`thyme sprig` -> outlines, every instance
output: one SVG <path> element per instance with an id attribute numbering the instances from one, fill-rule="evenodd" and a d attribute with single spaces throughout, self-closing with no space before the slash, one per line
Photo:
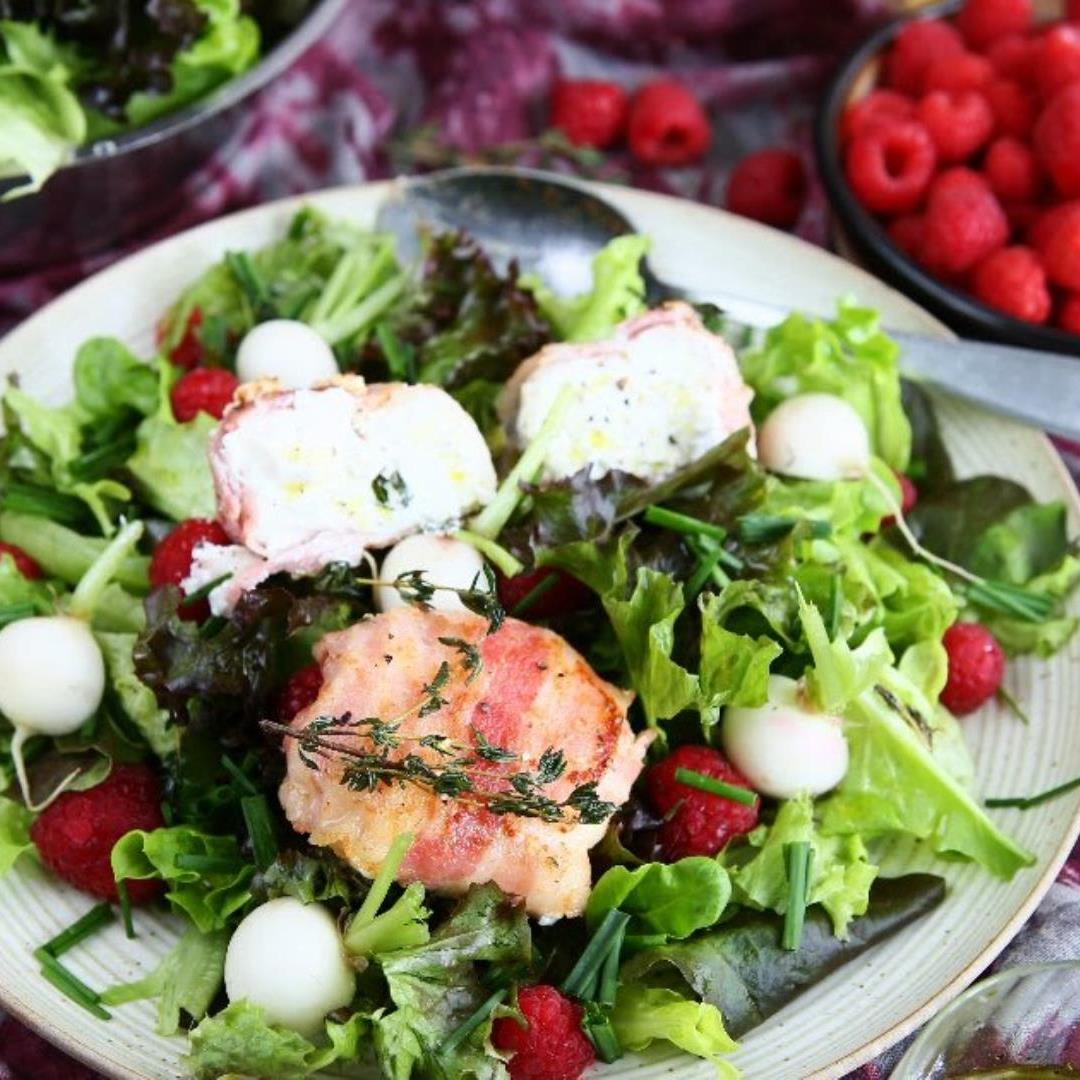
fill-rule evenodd
<path id="1" fill-rule="evenodd" d="M 382 586 L 396 589 L 406 602 L 429 610 L 435 592 L 454 592 L 467 609 L 487 619 L 489 633 L 496 633 L 505 620 L 506 614 L 498 598 L 497 585 L 494 573 L 486 563 L 467 589 L 431 583 L 420 570 L 406 571 L 390 581 L 374 578 L 357 577 L 353 580 L 355 585 L 378 587 Z"/>

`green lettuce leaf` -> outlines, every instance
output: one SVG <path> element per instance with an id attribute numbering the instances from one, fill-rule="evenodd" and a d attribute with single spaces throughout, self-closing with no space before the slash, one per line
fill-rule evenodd
<path id="1" fill-rule="evenodd" d="M 334 1064 L 358 1060 L 363 1052 L 369 1022 L 358 1013 L 344 1023 L 326 1022 L 326 1046 L 318 1047 L 297 1033 L 269 1022 L 263 1009 L 244 1001 L 231 1003 L 224 1011 L 203 1020 L 191 1033 L 188 1065 L 197 1080 L 214 1080 L 229 1075 L 257 1076 L 263 1080 L 301 1080 Z"/>
<path id="2" fill-rule="evenodd" d="M 871 862 L 864 842 L 858 835 L 823 837 L 815 826 L 813 801 L 808 795 L 782 802 L 772 825 L 759 827 L 747 837 L 747 845 L 754 853 L 748 858 L 746 849 L 733 852 L 737 862 L 731 867 L 735 901 L 743 905 L 785 914 L 790 893 L 784 851 L 785 843 L 803 841 L 810 844 L 813 850 L 809 903 L 821 905 L 830 916 L 836 936 L 846 940 L 851 919 L 865 914 L 869 902 L 870 888 L 879 870 Z"/>
<path id="3" fill-rule="evenodd" d="M 427 921 L 431 913 L 424 905 L 425 889 L 420 882 L 412 882 L 389 908 L 367 919 L 354 918 L 347 928 L 344 938 L 345 949 L 350 953 L 359 956 L 373 956 L 426 944 L 430 937 Z"/>
<path id="4" fill-rule="evenodd" d="M 159 758 L 166 758 L 179 749 L 179 734 L 177 728 L 169 725 L 167 712 L 159 707 L 153 692 L 139 679 L 135 671 L 133 651 L 137 635 L 99 632 L 95 635 L 104 656 L 110 683 L 116 693 L 125 714 Z"/>
<path id="5" fill-rule="evenodd" d="M 880 329 L 878 313 L 847 300 L 840 302 L 837 316 L 831 323 L 796 314 L 769 330 L 761 347 L 745 353 L 740 359 L 744 377 L 755 390 L 754 415 L 759 422 L 784 399 L 798 393 L 823 392 L 838 395 L 854 407 L 866 424 L 874 453 L 893 468 L 904 472 L 911 454 L 912 428 L 903 409 L 898 364 L 899 346 Z"/>
<path id="6" fill-rule="evenodd" d="M 3 620 L 5 610 L 27 608 L 27 614 L 49 614 L 55 609 L 55 599 L 51 590 L 45 583 L 27 578 L 18 569 L 12 556 L 5 552 L 0 555 L 0 620 Z"/>
<path id="7" fill-rule="evenodd" d="M 721 623 L 719 613 L 724 607 L 723 594 L 711 594 L 701 604 L 702 627 L 699 683 L 702 700 L 707 707 L 718 710 L 720 706 L 756 707 L 766 703 L 770 666 L 784 651 L 778 643 L 765 636 L 755 638 L 727 630 Z"/>
<path id="8" fill-rule="evenodd" d="M 111 420 L 123 416 L 130 410 L 148 417 L 158 406 L 160 373 L 134 356 L 126 346 L 115 338 L 97 337 L 88 340 L 77 351 L 74 368 L 76 401 L 80 410 L 92 421 Z"/>
<path id="9" fill-rule="evenodd" d="M 727 872 L 713 858 L 689 857 L 672 864 L 651 863 L 638 867 L 615 866 L 606 871 L 593 888 L 587 904 L 585 916 L 590 929 L 594 929 L 610 910 L 617 908 L 632 916 L 627 928 L 626 945 L 629 949 L 645 948 L 687 938 L 697 931 L 713 925 L 719 920 L 731 895 L 731 887 Z"/>
<path id="10" fill-rule="evenodd" d="M 649 987 L 639 983 L 623 985 L 619 990 L 611 1020 L 620 1043 L 629 1051 L 640 1052 L 657 1040 L 669 1042 L 685 1052 L 712 1062 L 721 1080 L 738 1080 L 741 1073 L 725 1056 L 737 1049 L 737 1044 L 726 1032 L 720 1010 L 710 1003 L 691 1000 L 671 989 Z"/>
<path id="11" fill-rule="evenodd" d="M 645 288 L 639 265 L 650 247 L 649 238 L 638 235 L 625 235 L 612 240 L 593 258 L 593 287 L 590 292 L 571 298 L 560 297 L 535 277 L 525 282 L 537 298 L 541 311 L 553 325 L 561 338 L 570 341 L 593 341 L 609 336 L 619 323 L 645 310 Z"/>
<path id="12" fill-rule="evenodd" d="M 22 856 L 35 851 L 35 847 L 30 837 L 30 828 L 35 816 L 21 803 L 0 795 L 0 876 L 6 874 Z"/>
<path id="13" fill-rule="evenodd" d="M 187 915 L 200 931 L 207 934 L 232 925 L 251 898 L 250 884 L 254 874 L 254 867 L 243 859 L 236 839 L 231 836 L 212 836 L 186 826 L 161 827 L 151 832 L 136 830 L 128 833 L 117 842 L 112 851 L 112 867 L 116 880 L 156 878 L 167 883 L 166 897 L 175 908 Z M 194 869 L 180 865 L 189 859 L 206 860 L 214 869 Z"/>
<path id="14" fill-rule="evenodd" d="M 1045 657 L 1055 654 L 1070 641 L 1080 625 L 1080 618 L 1064 613 L 1062 602 L 1080 585 L 1080 559 L 1070 553 L 1064 557 L 1056 568 L 1030 579 L 1025 587 L 1034 592 L 1048 595 L 1059 602 L 1055 613 L 1042 622 L 1036 623 L 1007 616 L 997 612 L 980 611 L 979 617 L 993 632 L 1006 651 L 1012 655 L 1030 653 Z"/>
<path id="15" fill-rule="evenodd" d="M 225 957 L 230 934 L 223 930 L 205 933 L 192 924 L 153 972 L 141 980 L 112 987 L 101 995 L 106 1005 L 119 1005 L 139 1000 L 158 999 L 157 1034 L 165 1036 L 176 1035 L 181 1029 L 182 1012 L 197 1021 L 205 1017 L 223 983 Z"/>

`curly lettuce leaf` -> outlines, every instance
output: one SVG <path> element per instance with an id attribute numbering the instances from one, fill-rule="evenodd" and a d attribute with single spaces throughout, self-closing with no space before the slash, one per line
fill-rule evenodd
<path id="1" fill-rule="evenodd" d="M 137 639 L 135 633 L 114 633 L 98 632 L 95 636 L 103 654 L 110 683 L 127 717 L 159 758 L 166 758 L 179 749 L 179 733 L 176 727 L 169 724 L 168 713 L 159 707 L 153 692 L 139 679 L 135 671 L 133 649 Z"/>
<path id="2" fill-rule="evenodd" d="M 703 705 L 714 710 L 726 705 L 756 707 L 766 703 L 771 664 L 782 654 L 783 649 L 777 642 L 766 636 L 753 637 L 728 630 L 722 625 L 721 614 L 724 609 L 724 593 L 708 595 L 700 604 L 702 627 L 699 685 Z"/>
<path id="3" fill-rule="evenodd" d="M 898 364 L 899 346 L 880 329 L 878 313 L 847 300 L 840 302 L 835 320 L 823 321 L 795 314 L 767 332 L 764 343 L 739 358 L 745 380 L 756 390 L 752 413 L 759 422 L 784 399 L 799 393 L 820 392 L 835 394 L 851 404 L 866 423 L 874 453 L 893 468 L 903 472 L 908 465 L 912 442 L 912 428 L 903 408 Z"/>
<path id="4" fill-rule="evenodd" d="M 5 552 L 0 554 L 0 626 L 14 617 L 37 614 L 49 614 L 54 610 L 55 598 L 51 590 L 45 583 L 27 578 L 19 570 L 12 556 Z"/>
<path id="5" fill-rule="evenodd" d="M 167 883 L 166 897 L 175 909 L 187 915 L 200 931 L 208 934 L 232 925 L 251 898 L 250 886 L 255 868 L 243 859 L 237 840 L 231 836 L 212 836 L 186 826 L 161 827 L 150 832 L 137 830 L 128 833 L 117 842 L 112 851 L 112 868 L 117 881 L 128 879 L 158 879 Z M 205 861 L 214 869 L 193 869 L 180 864 L 191 858 Z"/>
<path id="6" fill-rule="evenodd" d="M 725 1057 L 737 1049 L 737 1044 L 726 1032 L 720 1010 L 713 1003 L 693 1001 L 672 989 L 650 987 L 637 983 L 628 983 L 620 988 L 610 1020 L 620 1042 L 626 1049 L 636 1052 L 644 1050 L 655 1041 L 669 1042 L 685 1052 L 712 1062 L 716 1067 L 719 1080 L 738 1080 L 742 1073 Z"/>
<path id="7" fill-rule="evenodd" d="M 727 871 L 712 858 L 690 857 L 671 864 L 649 863 L 638 867 L 612 866 L 597 882 L 590 895 L 585 914 L 590 929 L 595 929 L 609 911 L 616 908 L 632 916 L 627 928 L 626 945 L 629 949 L 646 948 L 689 937 L 697 931 L 713 925 L 719 920 L 731 895 L 731 887 Z"/>
<path id="8" fill-rule="evenodd" d="M 97 337 L 85 342 L 77 351 L 74 368 L 75 400 L 80 410 L 91 420 L 99 422 L 122 418 L 131 411 L 146 416 L 154 412 L 159 403 L 159 384 L 162 373 L 139 359 L 117 338 Z"/>
<path id="9" fill-rule="evenodd" d="M 35 851 L 35 847 L 30 837 L 30 828 L 35 816 L 21 803 L 0 795 L 0 877 L 7 873 L 22 857 Z"/>
<path id="10" fill-rule="evenodd" d="M 301 1080 L 334 1064 L 358 1061 L 364 1052 L 370 1022 L 359 1013 L 344 1023 L 326 1022 L 325 1045 L 317 1046 L 302 1036 L 279 1025 L 270 1023 L 263 1009 L 244 1001 L 232 1002 L 224 1011 L 205 1019 L 191 1032 L 188 1065 L 197 1080 L 212 1080 L 229 1075 L 257 1076 L 266 1080 Z"/>

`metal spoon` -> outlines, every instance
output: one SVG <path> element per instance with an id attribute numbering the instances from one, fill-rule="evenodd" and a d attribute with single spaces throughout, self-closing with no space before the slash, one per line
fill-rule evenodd
<path id="1" fill-rule="evenodd" d="M 499 267 L 515 260 L 521 269 L 541 275 L 559 293 L 570 294 L 587 290 L 591 284 L 591 259 L 613 237 L 636 231 L 631 221 L 604 199 L 568 180 L 538 171 L 501 168 L 462 168 L 401 180 L 378 213 L 378 227 L 396 235 L 403 258 L 418 255 L 421 229 L 463 229 L 479 243 Z M 958 342 L 889 330 L 902 347 L 901 367 L 906 375 L 985 408 L 1073 439 L 1080 439 L 1080 360 L 1066 355 L 969 340 Z M 732 318 L 755 329 L 775 324 L 789 312 L 745 297 L 715 294 L 696 298 L 717 304 Z M 646 263 L 644 273 L 649 303 L 687 296 L 684 292 L 656 277 Z"/>

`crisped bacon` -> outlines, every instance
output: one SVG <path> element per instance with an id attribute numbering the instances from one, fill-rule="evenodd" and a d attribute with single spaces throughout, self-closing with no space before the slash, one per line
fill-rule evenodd
<path id="1" fill-rule="evenodd" d="M 566 770 L 542 792 L 561 803 L 578 786 L 595 782 L 597 798 L 620 806 L 640 771 L 650 736 L 634 736 L 625 718 L 632 696 L 607 684 L 558 634 L 511 619 L 492 635 L 480 616 L 405 608 L 383 614 L 326 637 L 315 651 L 325 679 L 317 700 L 293 720 L 294 732 L 325 716 L 396 718 L 424 699 L 426 687 L 445 660 L 453 675 L 441 694 L 447 703 L 423 717 L 414 709 L 401 723 L 402 746 L 392 753 L 397 760 L 412 751 L 438 766 L 440 757 L 414 740 L 436 733 L 471 749 L 486 743 L 511 751 L 518 759 L 508 762 L 479 761 L 470 769 L 478 792 L 507 792 L 510 773 L 536 770 L 543 752 L 551 747 L 565 754 Z M 478 797 L 445 798 L 412 783 L 380 784 L 374 791 L 352 791 L 341 784 L 342 760 L 332 755 L 316 757 L 317 770 L 304 766 L 296 738 L 286 745 L 288 773 L 279 796 L 292 825 L 318 845 L 329 846 L 368 877 L 376 875 L 395 836 L 408 831 L 416 838 L 398 877 L 403 882 L 418 880 L 433 889 L 456 895 L 475 883 L 493 881 L 510 894 L 523 898 L 530 914 L 551 917 L 580 915 L 590 890 L 589 849 L 602 838 L 605 824 L 581 824 L 572 811 L 559 823 L 490 811 Z M 477 646 L 483 663 L 471 672 L 453 639 Z M 351 734 L 336 741 L 369 751 L 373 745 L 367 735 Z"/>

